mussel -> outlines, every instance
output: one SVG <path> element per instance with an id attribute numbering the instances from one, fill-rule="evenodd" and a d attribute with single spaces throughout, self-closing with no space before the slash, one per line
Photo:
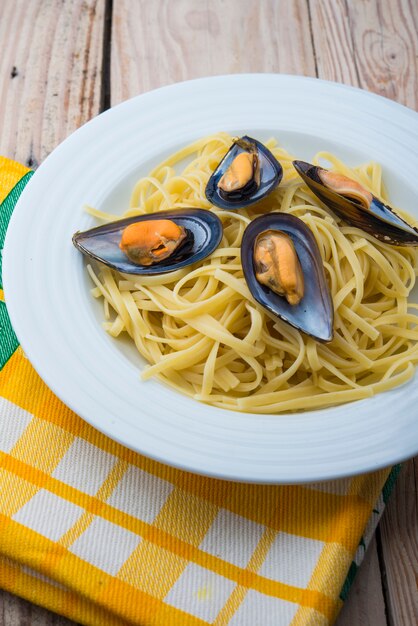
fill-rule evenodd
<path id="1" fill-rule="evenodd" d="M 283 231 L 277 230 L 267 230 L 260 233 L 256 238 L 254 245 L 254 263 L 256 274 L 256 278 L 260 284 L 264 284 L 277 294 L 285 297 L 289 304 L 298 305 L 304 294 L 304 277 L 300 262 L 291 237 Z"/>
<path id="2" fill-rule="evenodd" d="M 222 238 L 223 231 L 222 224 L 218 217 L 209 210 L 191 208 L 165 211 L 122 219 L 82 232 L 76 232 L 72 239 L 76 248 L 89 257 L 123 273 L 143 275 L 158 274 L 174 271 L 202 260 L 211 254 L 218 246 Z"/>
<path id="3" fill-rule="evenodd" d="M 188 235 L 184 227 L 171 220 L 165 219 L 157 219 L 153 220 L 147 220 L 137 221 L 128 225 L 122 232 L 119 247 L 134 265 L 150 266 L 161 262 L 172 256 L 182 245 Z"/>
<path id="4" fill-rule="evenodd" d="M 304 181 L 317 197 L 328 207 L 344 220 L 372 235 L 379 240 L 388 244 L 403 246 L 418 246 L 418 230 L 410 225 L 404 220 L 390 207 L 382 202 L 359 183 L 345 176 L 303 161 L 293 161 L 293 165 Z"/>
<path id="5" fill-rule="evenodd" d="M 270 151 L 261 142 L 247 136 L 233 140 L 235 141 L 208 181 L 206 188 L 206 198 L 213 204 L 221 208 L 229 210 L 235 210 L 249 206 L 258 202 L 272 191 L 281 181 L 283 174 L 283 168 Z"/>
<path id="6" fill-rule="evenodd" d="M 320 342 L 330 342 L 333 336 L 333 319 L 334 315 L 332 299 L 325 275 L 322 259 L 313 234 L 303 221 L 293 215 L 282 213 L 270 213 L 256 218 L 249 224 L 244 232 L 241 248 L 241 259 L 245 279 L 254 299 L 271 313 Z"/>

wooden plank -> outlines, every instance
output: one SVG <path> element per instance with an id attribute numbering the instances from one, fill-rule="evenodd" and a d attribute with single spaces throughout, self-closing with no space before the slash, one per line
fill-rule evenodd
<path id="1" fill-rule="evenodd" d="M 379 570 L 379 565 L 376 541 L 375 536 L 371 542 L 366 553 L 364 560 L 357 574 L 347 600 L 334 626 L 384 626 L 386 621 L 384 601 L 381 580 L 378 574 Z"/>
<path id="2" fill-rule="evenodd" d="M 355 58 L 355 54 L 346 1 L 342 0 L 327 0 L 320 2 L 309 0 L 311 19 L 311 27 L 314 44 L 318 74 L 319 78 L 340 82 L 359 87 Z"/>
<path id="3" fill-rule="evenodd" d="M 394 625 L 408 624 L 418 624 L 418 506 L 417 502 L 418 486 L 418 457 L 404 465 L 380 525 L 381 531 L 383 555 L 387 585 L 387 599 Z"/>
<path id="4" fill-rule="evenodd" d="M 360 82 L 360 86 L 381 95 L 395 100 L 414 109 L 418 110 L 418 13 L 416 0 L 383 0 L 371 2 L 354 2 L 346 0 L 355 62 Z"/>
<path id="5" fill-rule="evenodd" d="M 337 0 L 309 0 L 312 20 L 312 29 L 319 77 L 361 87 L 397 101 L 418 110 L 418 56 L 417 52 L 418 12 L 415 0 L 375 0 L 371 1 Z"/>
<path id="6" fill-rule="evenodd" d="M 415 0 L 388 0 L 361 2 L 349 0 L 329 0 L 322 2 L 310 0 L 312 27 L 319 77 L 359 86 L 402 103 L 418 110 L 418 14 Z M 414 461 L 407 464 L 404 476 L 395 489 L 392 502 L 382 522 L 383 555 L 387 581 L 386 598 L 390 624 L 418 624 L 417 578 L 418 561 L 417 485 L 412 483 Z M 372 623 L 374 608 L 370 602 L 370 614 L 366 611 L 351 622 L 360 625 Z M 372 584 L 371 580 L 364 588 L 365 600 L 357 599 L 359 604 L 365 606 Z M 374 575 L 377 583 L 379 571 L 375 560 Z M 409 480 L 408 498 L 404 497 L 405 485 Z M 360 576 L 366 575 L 360 569 Z"/>
<path id="7" fill-rule="evenodd" d="M 105 0 L 30 0 L 2 0 L 0 11 L 0 39 L 2 46 L 0 63 L 0 154 L 16 159 L 32 167 L 37 166 L 57 144 L 77 128 L 99 112 L 101 92 L 101 68 L 103 53 L 103 32 Z"/>
<path id="8" fill-rule="evenodd" d="M 112 105 L 138 94 L 170 83 L 198 77 L 227 73 L 266 72 L 296 73 L 315 76 L 315 64 L 309 27 L 309 17 L 306 0 L 209 0 L 160 0 L 154 3 L 147 0 L 113 0 L 111 77 L 112 87 Z"/>

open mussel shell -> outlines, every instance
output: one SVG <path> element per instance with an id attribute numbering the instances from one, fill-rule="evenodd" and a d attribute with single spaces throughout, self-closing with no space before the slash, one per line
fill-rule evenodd
<path id="1" fill-rule="evenodd" d="M 270 213 L 256 218 L 249 224 L 244 232 L 241 248 L 241 258 L 244 276 L 254 299 L 271 313 L 308 335 L 321 342 L 329 342 L 333 336 L 333 321 L 334 315 L 332 299 L 326 279 L 322 259 L 314 237 L 309 228 L 298 218 L 292 215 L 283 213 Z M 291 238 L 301 266 L 304 278 L 304 295 L 297 305 L 290 305 L 286 298 L 277 294 L 257 280 L 254 259 L 254 251 L 256 239 L 261 233 L 270 230 L 282 231 Z"/>
<path id="2" fill-rule="evenodd" d="M 407 223 L 388 206 L 381 202 L 378 198 L 371 194 L 371 201 L 368 207 L 327 187 L 322 181 L 319 175 L 321 171 L 328 171 L 321 167 L 302 161 L 292 161 L 295 168 L 304 181 L 317 197 L 329 208 L 345 221 L 367 232 L 379 240 L 388 244 L 403 246 L 418 246 L 418 230 Z"/>
<path id="3" fill-rule="evenodd" d="M 260 141 L 244 135 L 242 138 L 235 140 L 232 146 L 214 171 L 207 184 L 205 194 L 210 203 L 227 210 L 235 210 L 255 204 L 271 193 L 280 182 L 283 176 L 283 170 L 281 165 L 269 150 Z M 251 181 L 241 189 L 227 194 L 218 187 L 219 182 L 234 160 L 240 153 L 254 151 L 258 158 L 258 164 L 257 181 Z"/>
<path id="4" fill-rule="evenodd" d="M 147 275 L 160 274 L 177 270 L 202 260 L 211 254 L 218 246 L 222 238 L 223 232 L 222 224 L 218 217 L 209 210 L 191 208 L 165 211 L 122 219 L 82 232 L 75 233 L 72 239 L 75 246 L 85 255 L 123 273 L 141 275 Z M 134 223 L 150 220 L 161 220 L 164 219 L 171 220 L 186 230 L 186 238 L 180 247 L 164 260 L 149 266 L 141 265 L 132 262 L 119 247 L 123 230 L 128 226 Z"/>

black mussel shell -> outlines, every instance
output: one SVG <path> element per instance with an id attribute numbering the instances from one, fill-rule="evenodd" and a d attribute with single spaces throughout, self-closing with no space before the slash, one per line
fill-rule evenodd
<path id="1" fill-rule="evenodd" d="M 318 173 L 322 168 L 303 161 L 293 161 L 293 165 L 306 184 L 323 203 L 345 221 L 365 231 L 384 243 L 402 246 L 418 246 L 418 230 L 407 223 L 388 206 L 383 203 L 373 195 L 369 209 L 354 201 L 326 187 L 319 177 Z"/>
<path id="2" fill-rule="evenodd" d="M 245 279 L 254 299 L 271 313 L 317 340 L 321 342 L 330 342 L 333 336 L 333 320 L 334 316 L 333 303 L 325 275 L 322 259 L 314 237 L 310 230 L 303 221 L 293 215 L 282 213 L 270 213 L 256 218 L 249 224 L 244 232 L 241 248 L 241 260 Z M 280 296 L 266 286 L 259 283 L 255 275 L 254 254 L 254 247 L 257 236 L 266 230 L 279 230 L 291 237 L 294 246 L 303 272 L 305 288 L 303 297 L 297 305 L 290 305 L 284 296 Z"/>
<path id="3" fill-rule="evenodd" d="M 244 136 L 234 142 L 232 146 L 211 176 L 207 184 L 205 193 L 208 200 L 213 204 L 221 208 L 229 210 L 235 210 L 249 206 L 258 202 L 275 189 L 282 179 L 283 174 L 283 170 L 281 165 L 267 148 L 260 142 L 248 136 Z M 227 194 L 218 188 L 218 183 L 234 159 L 239 153 L 249 151 L 249 148 L 256 150 L 259 161 L 259 168 L 260 182 L 258 186 L 251 180 L 244 188 Z"/>
<path id="4" fill-rule="evenodd" d="M 192 208 L 165 211 L 122 219 L 82 232 L 76 232 L 72 239 L 74 245 L 85 255 L 125 274 L 147 275 L 160 274 L 174 271 L 202 260 L 211 254 L 218 246 L 222 238 L 223 232 L 222 224 L 219 218 L 209 210 Z M 168 219 L 185 228 L 187 236 L 183 243 L 175 250 L 171 256 L 155 264 L 148 266 L 134 264 L 119 247 L 123 229 L 135 222 Z"/>

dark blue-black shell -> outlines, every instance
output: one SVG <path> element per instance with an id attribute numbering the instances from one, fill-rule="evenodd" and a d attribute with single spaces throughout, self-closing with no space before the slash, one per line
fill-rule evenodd
<path id="1" fill-rule="evenodd" d="M 326 279 L 322 259 L 313 234 L 303 221 L 292 215 L 284 213 L 270 213 L 260 216 L 249 223 L 244 233 L 241 246 L 241 260 L 245 279 L 254 299 L 271 313 L 317 340 L 323 342 L 330 342 L 333 336 L 333 325 L 334 313 L 332 299 Z M 291 237 L 304 275 L 304 296 L 297 305 L 290 305 L 285 297 L 277 294 L 257 280 L 254 259 L 254 249 L 257 236 L 268 230 L 282 231 Z"/>
<path id="2" fill-rule="evenodd" d="M 390 208 L 374 196 L 369 207 L 367 208 L 352 200 L 326 187 L 320 178 L 318 173 L 322 168 L 303 161 L 293 161 L 293 165 L 306 184 L 323 203 L 345 221 L 367 232 L 384 243 L 402 246 L 418 246 L 418 230 L 407 223 Z"/>
<path id="3" fill-rule="evenodd" d="M 211 254 L 218 246 L 222 238 L 223 232 L 222 224 L 219 218 L 209 210 L 192 208 L 165 211 L 122 219 L 82 232 L 75 233 L 72 239 L 74 246 L 84 254 L 110 267 L 126 274 L 147 275 L 161 274 L 174 271 L 202 260 Z M 135 222 L 168 219 L 185 228 L 187 237 L 184 242 L 169 258 L 150 266 L 145 266 L 132 263 L 119 247 L 123 229 Z"/>
<path id="4" fill-rule="evenodd" d="M 208 200 L 213 204 L 223 209 L 230 210 L 235 210 L 252 205 L 260 201 L 277 187 L 283 176 L 283 170 L 281 165 L 269 150 L 260 142 L 248 136 L 244 136 L 235 142 L 214 171 L 207 184 L 205 192 Z M 250 144 L 255 146 L 259 158 L 260 176 L 260 183 L 257 188 L 250 184 L 241 190 L 227 195 L 218 188 L 218 184 L 221 178 L 237 155 L 242 152 L 246 151 L 244 144 Z"/>

